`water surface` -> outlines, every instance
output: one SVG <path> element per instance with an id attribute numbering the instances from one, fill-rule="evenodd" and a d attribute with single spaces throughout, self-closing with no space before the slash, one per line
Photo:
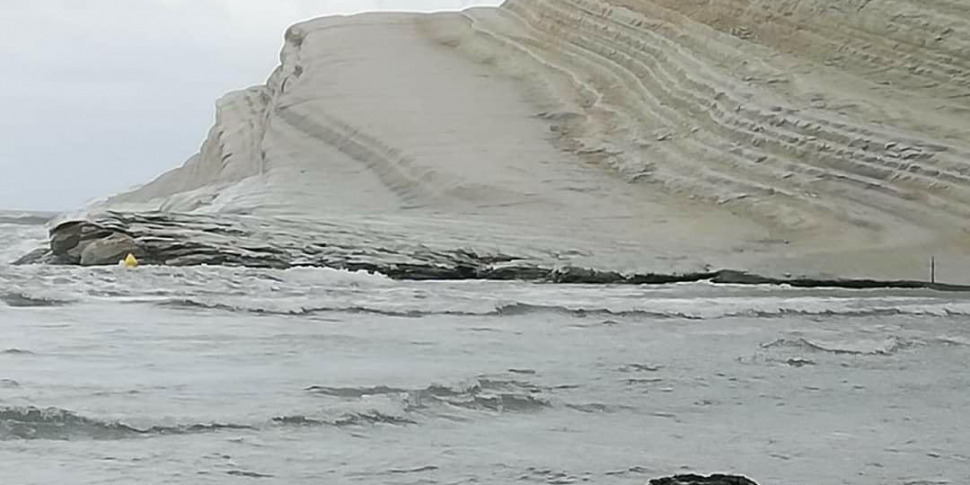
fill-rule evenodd
<path id="1" fill-rule="evenodd" d="M 0 484 L 227 483 L 263 480 L 269 483 L 573 483 L 642 484 L 655 477 L 686 471 L 743 473 L 765 484 L 955 484 L 970 481 L 970 437 L 967 433 L 970 298 L 924 291 L 839 291 L 692 284 L 661 287 L 560 286 L 506 282 L 395 282 L 380 276 L 320 269 L 278 271 L 231 268 L 124 268 L 1 267 L 0 278 Z M 0 261 L 11 260 L 45 240 L 45 230 L 33 221 L 0 221 Z"/>

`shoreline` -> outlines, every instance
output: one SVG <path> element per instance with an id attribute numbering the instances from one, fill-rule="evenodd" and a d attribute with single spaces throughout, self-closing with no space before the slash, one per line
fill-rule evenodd
<path id="1" fill-rule="evenodd" d="M 726 285 L 768 285 L 801 288 L 872 289 L 922 289 L 943 292 L 970 292 L 970 286 L 917 280 L 802 276 L 778 278 L 736 269 L 725 269 L 688 272 L 623 272 L 579 265 L 574 261 L 534 252 L 518 255 L 514 252 L 477 250 L 466 247 L 432 247 L 403 239 L 395 240 L 387 234 L 369 233 L 361 227 L 327 227 L 317 234 L 293 221 L 273 227 L 267 221 L 219 218 L 195 214 L 157 213 L 140 214 L 108 212 L 88 220 L 63 222 L 50 230 L 50 247 L 38 249 L 15 261 L 15 265 L 43 264 L 85 266 L 112 266 L 132 253 L 145 265 L 180 266 L 208 265 L 279 269 L 299 267 L 317 267 L 382 274 L 392 279 L 416 281 L 439 280 L 491 280 L 524 281 L 558 284 L 651 285 L 698 282 Z M 550 248 L 548 255 L 559 254 Z"/>

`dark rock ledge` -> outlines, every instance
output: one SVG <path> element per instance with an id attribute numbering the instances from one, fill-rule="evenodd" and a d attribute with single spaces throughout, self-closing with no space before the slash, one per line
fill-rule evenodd
<path id="1" fill-rule="evenodd" d="M 714 475 L 707 477 L 696 475 L 678 475 L 680 476 L 669 477 L 651 480 L 648 485 L 757 485 L 754 481 L 742 476 L 720 475 Z"/>
<path id="2" fill-rule="evenodd" d="M 271 220 L 239 216 L 218 216 L 161 212 L 147 213 L 107 212 L 82 221 L 70 221 L 59 224 L 50 230 L 50 247 L 34 251 L 14 263 L 94 266 L 115 265 L 131 252 L 144 264 L 173 266 L 218 265 L 281 269 L 304 266 L 375 272 L 403 280 L 463 280 L 467 279 L 516 280 L 571 284 L 661 284 L 702 281 L 725 284 L 765 284 L 856 289 L 888 288 L 927 289 L 942 291 L 970 291 L 970 286 L 950 285 L 916 281 L 843 280 L 800 278 L 777 279 L 731 270 L 679 274 L 623 273 L 574 266 L 551 250 L 521 249 L 528 254 L 510 255 L 502 251 L 469 249 L 462 241 L 442 241 L 439 234 L 426 234 L 421 240 L 439 240 L 436 246 L 414 241 L 415 237 L 345 222 L 296 220 L 275 218 Z"/>

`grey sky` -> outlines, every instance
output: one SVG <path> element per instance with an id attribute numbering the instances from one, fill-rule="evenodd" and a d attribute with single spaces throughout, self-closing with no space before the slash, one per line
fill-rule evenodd
<path id="1" fill-rule="evenodd" d="M 499 0 L 88 0 L 47 0 L 28 2 L 4 2 L 0 7 L 0 134 L 0 209 L 66 210 L 143 182 L 181 163 L 197 150 L 213 120 L 215 100 L 228 91 L 263 82 L 276 65 L 285 28 L 296 22 L 317 16 L 375 10 L 437 10 L 501 4 Z"/>

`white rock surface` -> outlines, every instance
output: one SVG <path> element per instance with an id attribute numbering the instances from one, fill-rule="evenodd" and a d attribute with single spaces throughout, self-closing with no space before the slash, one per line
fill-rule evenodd
<path id="1" fill-rule="evenodd" d="M 922 278 L 930 254 L 938 254 L 952 281 L 963 281 L 970 199 L 970 5 L 950 0 L 697 2 L 676 0 L 510 0 L 502 7 L 436 14 L 376 14 L 316 19 L 288 30 L 280 66 L 264 85 L 233 93 L 219 101 L 217 120 L 199 155 L 142 188 L 106 201 L 109 207 L 300 216 L 374 216 L 439 225 L 472 241 L 512 234 L 608 250 L 622 256 L 613 265 L 635 264 L 659 271 L 695 268 L 706 263 L 761 271 L 903 278 Z"/>

